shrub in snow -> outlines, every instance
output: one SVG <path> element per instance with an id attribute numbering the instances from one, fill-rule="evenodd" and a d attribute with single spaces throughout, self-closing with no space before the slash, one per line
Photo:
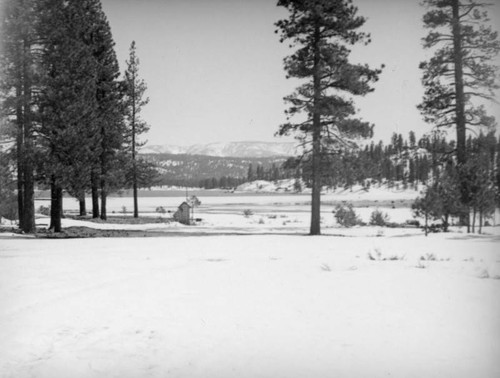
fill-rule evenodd
<path id="1" fill-rule="evenodd" d="M 410 226 L 420 227 L 420 222 L 417 220 L 406 220 L 405 223 L 405 225 Z"/>
<path id="2" fill-rule="evenodd" d="M 344 205 L 337 205 L 333 212 L 336 220 L 338 224 L 344 227 L 350 227 L 361 224 L 360 220 L 353 208 L 352 204 L 348 203 L 350 204 Z"/>
<path id="3" fill-rule="evenodd" d="M 420 260 L 427 261 L 436 261 L 436 257 L 435 255 L 431 253 L 427 253 L 426 256 L 422 256 L 421 255 Z"/>
<path id="4" fill-rule="evenodd" d="M 158 213 L 163 214 L 167 213 L 166 212 L 166 209 L 162 206 L 158 206 L 160 207 L 157 207 L 155 211 Z"/>
<path id="5" fill-rule="evenodd" d="M 39 207 L 38 212 L 43 215 L 48 216 L 50 216 L 50 206 L 43 206 L 43 205 Z"/>
<path id="6" fill-rule="evenodd" d="M 302 185 L 302 181 L 301 183 L 300 179 L 296 179 L 294 182 L 294 186 L 293 187 L 295 192 L 302 192 L 303 188 Z"/>
<path id="7" fill-rule="evenodd" d="M 385 226 L 389 220 L 389 218 L 388 214 L 376 209 L 371 214 L 369 223 L 370 225 L 379 226 Z"/>
<path id="8" fill-rule="evenodd" d="M 253 215 L 253 211 L 249 209 L 245 209 L 243 212 L 243 214 L 245 217 L 249 217 Z"/>

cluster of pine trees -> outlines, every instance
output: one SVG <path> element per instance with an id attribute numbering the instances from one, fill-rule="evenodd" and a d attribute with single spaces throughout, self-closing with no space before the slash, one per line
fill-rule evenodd
<path id="1" fill-rule="evenodd" d="M 439 180 L 443 171 L 451 169 L 458 169 L 455 154 L 457 143 L 453 140 L 448 140 L 444 135 L 436 133 L 422 137 L 417 142 L 414 132 L 409 132 L 409 139 L 404 139 L 402 135 L 394 133 L 390 142 L 386 145 L 381 141 L 377 143 L 372 142 L 357 150 L 345 151 L 341 154 L 329 155 L 323 162 L 322 185 L 332 188 L 342 187 L 347 189 L 357 185 L 367 187 L 374 184 L 386 184 L 390 187 L 398 185 L 404 188 L 411 187 L 418 189 L 418 184 L 427 185 L 432 185 Z M 500 192 L 500 171 L 498 167 L 500 160 L 500 139 L 496 138 L 495 133 L 492 131 L 486 134 L 480 133 L 478 137 L 469 136 L 466 143 L 467 154 L 470 158 L 470 165 L 474 166 L 474 172 L 481 173 L 490 180 L 487 184 L 496 188 L 496 193 Z M 290 158 L 285 164 L 288 172 L 296 169 L 300 170 L 301 177 L 307 186 L 311 186 L 311 162 L 307 159 Z"/>
<path id="2" fill-rule="evenodd" d="M 444 232 L 448 229 L 452 217 L 458 218 L 467 228 L 468 232 L 481 232 L 486 220 L 493 215 L 496 207 L 500 205 L 500 139 L 496 138 L 494 132 L 486 134 L 481 134 L 477 137 L 468 137 L 466 141 L 467 164 L 459 165 L 455 156 L 451 153 L 454 149 L 454 142 L 448 145 L 442 144 L 441 150 L 436 153 L 440 161 L 432 171 L 432 175 L 424 195 L 416 200 L 413 206 L 416 213 L 424 217 L 427 232 L 429 220 L 440 220 Z M 466 185 L 467 197 L 463 198 L 461 193 L 462 185 Z M 463 220 L 463 213 L 467 215 Z"/>
<path id="3" fill-rule="evenodd" d="M 349 59 L 350 47 L 359 43 L 370 44 L 370 35 L 360 29 L 367 19 L 358 15 L 352 0 L 279 0 L 278 5 L 288 10 L 288 17 L 275 23 L 281 40 L 295 50 L 283 61 L 287 77 L 301 80 L 301 85 L 285 99 L 289 106 L 285 112 L 289 120 L 278 129 L 278 135 L 295 134 L 302 142 L 306 153 L 299 159 L 310 173 L 308 180 L 312 188 L 310 234 L 320 234 L 320 197 L 322 184 L 336 168 L 331 164 L 342 166 L 343 180 L 349 185 L 366 175 L 357 165 L 362 162 L 357 158 L 351 159 L 352 151 L 361 139 L 371 137 L 373 125 L 355 118 L 356 112 L 352 96 L 362 96 L 373 91 L 373 86 L 383 69 L 372 69 L 367 65 L 352 64 Z M 500 50 L 499 34 L 492 29 L 487 9 L 492 4 L 475 0 L 424 0 L 421 4 L 427 8 L 422 24 L 430 31 L 423 40 L 423 47 L 433 52 L 430 59 L 420 63 L 424 92 L 423 101 L 417 105 L 425 121 L 435 126 L 436 130 L 454 128 L 456 144 L 451 153 L 458 185 L 461 221 L 470 227 L 470 212 L 474 202 L 477 181 L 473 167 L 477 167 L 475 152 L 467 147 L 467 130 L 474 130 L 477 136 L 480 130 L 490 130 L 496 126 L 495 118 L 487 113 L 484 103 L 495 100 L 495 91 L 499 89 L 498 78 L 498 66 L 493 63 Z M 377 166 L 371 165 L 382 176 L 405 178 L 403 166 L 380 158 Z M 426 181 L 417 171 L 422 170 L 414 161 L 409 169 L 408 179 Z M 396 153 L 402 150 L 400 142 L 395 140 Z M 375 147 L 366 153 L 375 154 Z"/>
<path id="4" fill-rule="evenodd" d="M 16 181 L 17 206 L 20 228 L 26 232 L 35 232 L 34 186 L 51 188 L 51 229 L 57 232 L 61 230 L 62 203 L 63 190 L 80 200 L 81 215 L 86 213 L 85 194 L 92 193 L 92 217 L 107 218 L 106 200 L 109 193 L 120 188 L 146 185 L 155 176 L 155 170 L 146 162 L 137 160 L 136 153 L 138 146 L 137 136 L 148 129 L 139 117 L 140 108 L 148 102 L 143 97 L 146 87 L 137 75 L 138 63 L 133 42 L 125 75 L 121 77 L 109 24 L 98 0 L 6 0 L 2 7 L 0 25 L 1 47 L 0 78 L 2 133 L 3 147 L 12 145 L 2 153 L 2 181 Z"/>
<path id="5" fill-rule="evenodd" d="M 295 170 L 288 169 L 285 164 L 280 164 L 272 163 L 268 168 L 259 163 L 254 169 L 254 165 L 250 162 L 246 177 L 237 177 L 227 176 L 208 178 L 200 181 L 198 187 L 206 189 L 233 189 L 242 184 L 248 182 L 259 180 L 274 181 L 291 178 L 295 176 Z"/>
<path id="6" fill-rule="evenodd" d="M 233 189 L 247 181 L 245 178 L 236 177 L 228 176 L 223 176 L 219 178 L 215 177 L 204 179 L 199 181 L 198 187 L 205 189 L 220 189 L 229 190 Z"/>
<path id="7" fill-rule="evenodd" d="M 247 175 L 247 181 L 261 180 L 274 181 L 285 179 L 293 177 L 294 172 L 286 168 L 286 165 L 279 166 L 274 163 L 266 169 L 264 166 L 259 164 L 254 170 L 253 164 L 249 164 Z"/>

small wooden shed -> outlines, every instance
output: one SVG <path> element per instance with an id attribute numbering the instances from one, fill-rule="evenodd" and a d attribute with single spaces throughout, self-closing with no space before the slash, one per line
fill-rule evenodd
<path id="1" fill-rule="evenodd" d="M 174 214 L 173 216 L 174 220 L 186 225 L 190 225 L 190 212 L 191 206 L 185 201 L 179 205 L 178 209 Z"/>

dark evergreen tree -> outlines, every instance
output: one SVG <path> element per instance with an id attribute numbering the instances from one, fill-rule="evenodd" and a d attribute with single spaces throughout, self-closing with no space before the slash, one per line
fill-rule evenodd
<path id="1" fill-rule="evenodd" d="M 472 215 L 471 231 L 475 233 L 476 227 L 476 220 L 479 219 L 479 233 L 481 233 L 484 220 L 489 217 L 494 213 L 496 192 L 493 164 L 491 154 L 491 145 L 495 139 L 492 132 L 487 135 L 481 134 L 477 137 L 468 141 L 468 160 L 464 168 L 464 175 L 467 179 L 467 187 L 469 196 L 468 202 Z"/>
<path id="2" fill-rule="evenodd" d="M 15 140 L 17 179 L 17 196 L 19 220 L 19 228 L 25 232 L 30 233 L 35 232 L 34 201 L 34 167 L 35 145 L 35 123 L 34 114 L 36 105 L 33 93 L 37 85 L 37 58 L 35 52 L 39 39 L 35 29 L 37 23 L 36 14 L 36 2 L 32 0 L 6 0 L 0 7 L 0 45 L 2 49 L 0 56 L 0 77 L 1 111 L 3 117 L 15 123 L 12 136 Z"/>
<path id="3" fill-rule="evenodd" d="M 435 207 L 432 211 L 432 214 L 437 218 L 441 217 L 443 230 L 447 233 L 450 222 L 450 217 L 455 216 L 459 216 L 462 211 L 462 206 L 460 200 L 460 196 L 458 176 L 456 171 L 450 162 L 442 171 L 437 181 L 432 185 L 436 195 L 436 200 Z"/>
<path id="4" fill-rule="evenodd" d="M 487 115 L 484 107 L 476 100 L 494 100 L 494 90 L 499 88 L 497 81 L 498 68 L 492 63 L 500 49 L 498 35 L 488 24 L 487 3 L 474 0 L 425 0 L 424 4 L 430 8 L 423 20 L 425 26 L 431 30 L 424 40 L 424 48 L 435 48 L 434 56 L 428 61 L 421 63 L 420 67 L 423 71 L 424 99 L 419 108 L 425 120 L 439 128 L 452 127 L 456 129 L 456 143 L 457 169 L 465 174 L 463 167 L 467 163 L 466 146 L 466 128 L 475 126 L 492 127 L 495 119 Z M 462 202 L 468 199 L 466 177 L 462 176 L 460 180 Z"/>
<path id="5" fill-rule="evenodd" d="M 42 53 L 42 88 L 39 96 L 40 104 L 41 126 L 39 132 L 42 137 L 44 153 L 43 166 L 44 177 L 51 187 L 51 228 L 56 232 L 61 232 L 62 202 L 63 189 L 70 188 L 78 190 L 83 183 L 90 178 L 90 170 L 92 159 L 91 147 L 96 143 L 95 133 L 89 126 L 93 124 L 96 109 L 95 84 L 97 65 L 92 55 L 92 46 L 83 38 L 95 32 L 94 26 L 87 17 L 93 6 L 92 1 L 69 2 L 62 0 L 46 0 L 41 2 L 39 32 L 44 43 Z"/>
<path id="6" fill-rule="evenodd" d="M 409 134 L 409 147 L 411 148 L 415 148 L 416 146 L 416 138 L 415 133 L 414 131 L 410 131 Z"/>
<path id="7" fill-rule="evenodd" d="M 95 159 L 91 176 L 92 180 L 93 216 L 99 215 L 99 210 L 97 206 L 97 194 L 100 190 L 101 203 L 100 214 L 101 219 L 107 219 L 107 209 L 106 205 L 108 193 L 123 185 L 123 174 L 118 176 L 116 170 L 120 168 L 120 158 L 119 153 L 123 144 L 124 128 L 124 105 L 123 101 L 124 91 L 124 85 L 119 80 L 119 68 L 114 49 L 114 43 L 109 24 L 98 0 L 94 0 L 96 12 L 92 15 L 93 23 L 98 28 L 92 36 L 93 40 L 93 57 L 97 61 L 96 86 L 97 113 L 95 125 L 98 131 L 99 141 L 96 145 L 94 151 Z"/>
<path id="8" fill-rule="evenodd" d="M 315 235 L 320 234 L 320 205 L 322 156 L 326 156 L 329 151 L 355 147 L 355 140 L 360 137 L 369 137 L 372 133 L 372 126 L 368 123 L 352 118 L 355 113 L 355 108 L 351 99 L 343 94 L 363 95 L 371 91 L 370 84 L 377 80 L 380 70 L 374 70 L 365 65 L 349 64 L 349 50 L 346 46 L 360 42 L 369 43 L 369 35 L 356 30 L 364 24 L 365 19 L 357 15 L 357 9 L 350 0 L 279 0 L 278 5 L 287 9 L 290 13 L 289 18 L 277 22 L 276 25 L 281 36 L 281 42 L 288 41 L 291 47 L 296 47 L 297 51 L 283 61 L 288 77 L 306 80 L 294 93 L 284 99 L 291 105 L 287 112 L 289 117 L 302 113 L 306 115 L 306 120 L 299 123 L 287 123 L 281 126 L 278 133 L 283 136 L 296 131 L 304 145 L 309 147 L 305 152 L 311 154 L 312 176 L 311 225 L 310 234 Z"/>
<path id="9" fill-rule="evenodd" d="M 149 101 L 148 97 L 144 97 L 147 87 L 144 81 L 139 76 L 139 59 L 136 54 L 136 49 L 135 40 L 130 45 L 129 60 L 126 62 L 127 66 L 125 73 L 125 99 L 126 121 L 127 127 L 125 140 L 127 147 L 131 152 L 132 166 L 132 171 L 133 205 L 134 206 L 133 215 L 136 219 L 138 216 L 138 174 L 137 151 L 144 143 L 138 142 L 138 137 L 149 130 L 149 127 L 139 116 L 142 109 Z M 145 161 L 140 164 L 144 165 Z"/>
<path id="10" fill-rule="evenodd" d="M 441 209 L 439 196 L 435 187 L 433 186 L 429 186 L 426 191 L 425 195 L 421 197 L 418 197 L 412 205 L 412 209 L 415 216 L 424 218 L 424 228 L 425 236 L 429 235 L 428 234 L 429 228 L 429 221 L 441 217 Z"/>
<path id="11" fill-rule="evenodd" d="M 255 180 L 255 175 L 253 167 L 253 166 L 250 162 L 248 169 L 247 176 L 247 180 L 250 182 Z"/>
<path id="12" fill-rule="evenodd" d="M 0 217 L 4 217 L 11 220 L 17 219 L 18 215 L 16 189 L 15 170 L 15 162 L 10 153 L 2 152 L 0 149 Z"/>

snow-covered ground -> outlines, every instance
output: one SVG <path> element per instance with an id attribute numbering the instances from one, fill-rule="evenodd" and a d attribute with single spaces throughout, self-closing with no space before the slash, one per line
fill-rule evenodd
<path id="1" fill-rule="evenodd" d="M 470 237 L 464 234 L 442 234 L 383 237 L 353 237 L 278 235 L 79 239 L 59 240 L 10 238 L 0 233 L 0 376 L 16 378 L 113 377 L 390 377 L 500 377 L 500 253 L 495 236 Z"/>
<path id="2" fill-rule="evenodd" d="M 194 212 L 202 220 L 195 226 L 185 226 L 172 222 L 130 225 L 63 219 L 63 227 L 82 226 L 104 229 L 139 230 L 163 237 L 71 239 L 40 239 L 12 233 L 0 232 L 0 377 L 22 378 L 111 377 L 219 377 L 500 377 L 500 227 L 485 227 L 485 235 L 467 235 L 463 229 L 453 228 L 453 233 L 424 235 L 418 228 L 338 227 L 331 210 L 339 203 L 352 201 L 360 218 L 366 222 L 376 207 L 388 214 L 392 222 L 402 223 L 413 218 L 408 204 L 419 192 L 376 189 L 368 191 L 353 189 L 323 195 L 322 222 L 324 236 L 308 237 L 310 195 L 237 193 L 221 195 L 198 195 L 203 204 Z M 139 198 L 141 215 L 169 218 L 154 211 L 160 205 L 173 212 L 183 199 L 177 196 Z M 131 198 L 109 198 L 108 211 L 120 214 L 124 206 L 131 210 Z M 79 208 L 76 201 L 65 198 L 64 209 L 71 212 Z M 48 225 L 48 218 L 37 215 L 37 226 Z"/>

